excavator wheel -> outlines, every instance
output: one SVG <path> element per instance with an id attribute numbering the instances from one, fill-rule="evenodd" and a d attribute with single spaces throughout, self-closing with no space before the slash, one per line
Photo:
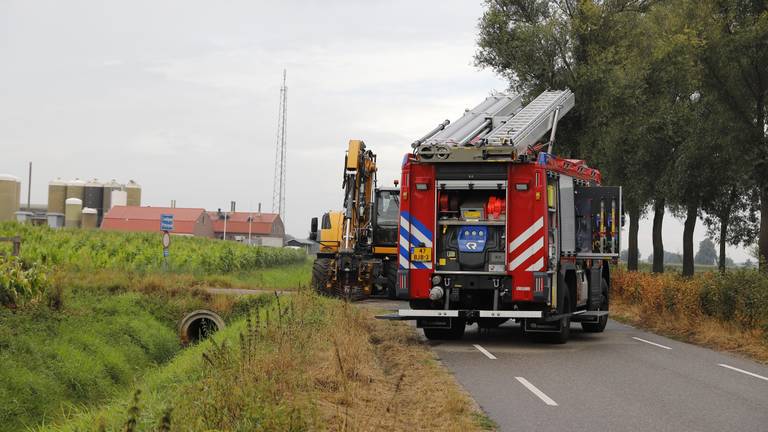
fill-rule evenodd
<path id="1" fill-rule="evenodd" d="M 398 263 L 395 261 L 386 261 L 384 264 L 384 274 L 387 280 L 386 292 L 388 299 L 397 299 L 397 277 Z"/>
<path id="2" fill-rule="evenodd" d="M 323 295 L 331 294 L 328 290 L 327 285 L 330 278 L 330 268 L 332 260 L 328 258 L 317 258 L 314 262 L 313 266 L 311 284 L 312 289 L 316 292 Z"/>

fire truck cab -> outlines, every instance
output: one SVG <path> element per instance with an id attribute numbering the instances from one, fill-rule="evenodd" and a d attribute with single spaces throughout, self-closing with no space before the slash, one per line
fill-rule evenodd
<path id="1" fill-rule="evenodd" d="M 495 94 L 452 124 L 445 122 L 413 144 L 414 150 L 403 158 L 400 197 L 398 295 L 409 299 L 411 309 L 401 309 L 390 319 L 414 319 L 429 339 L 460 339 L 467 323 L 490 329 L 512 319 L 520 321 L 525 334 L 548 333 L 560 344 L 568 340 L 571 320 L 581 322 L 585 332 L 603 332 L 607 322 L 610 290 L 610 266 L 617 261 L 620 249 L 621 187 L 601 186 L 601 174 L 581 160 L 562 159 L 550 154 L 558 120 L 574 105 L 573 93 L 566 91 L 545 92 L 523 108 L 518 95 Z M 549 132 L 549 143 L 541 141 Z"/>

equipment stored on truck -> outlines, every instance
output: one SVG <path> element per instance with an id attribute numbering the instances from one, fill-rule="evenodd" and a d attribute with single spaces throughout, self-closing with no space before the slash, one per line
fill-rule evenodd
<path id="1" fill-rule="evenodd" d="M 410 308 L 382 318 L 415 320 L 428 339 L 453 339 L 462 337 L 467 324 L 477 323 L 481 327 L 492 328 L 512 319 L 519 321 L 525 334 L 549 333 L 557 342 L 564 343 L 569 337 L 570 321 L 579 321 L 586 332 L 602 332 L 607 324 L 611 265 L 616 263 L 619 257 L 622 207 L 620 186 L 601 186 L 601 173 L 581 160 L 565 159 L 552 155 L 558 120 L 574 106 L 574 95 L 570 90 L 544 92 L 523 108 L 519 94 L 494 94 L 452 124 L 445 122 L 412 144 L 413 151 L 405 156 L 402 166 L 398 260 L 398 293 L 410 299 Z"/>
<path id="2" fill-rule="evenodd" d="M 320 248 L 313 266 L 311 285 L 319 293 L 352 299 L 358 299 L 373 295 L 395 297 L 397 268 L 397 235 L 399 219 L 399 190 L 395 188 L 377 188 L 377 176 L 376 156 L 361 140 L 350 140 L 344 164 L 342 187 L 344 194 L 343 211 L 325 213 L 318 228 L 318 218 L 313 218 L 311 224 L 310 239 L 318 241 Z"/>

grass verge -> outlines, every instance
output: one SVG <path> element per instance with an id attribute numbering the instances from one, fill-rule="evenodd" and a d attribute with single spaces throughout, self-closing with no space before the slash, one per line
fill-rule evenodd
<path id="1" fill-rule="evenodd" d="M 375 321 L 370 311 L 341 302 L 302 292 L 288 298 L 256 297 L 244 319 L 240 319 L 210 339 L 182 352 L 166 365 L 150 372 L 128 392 L 102 408 L 73 413 L 67 422 L 42 428 L 55 431 L 96 430 L 243 430 L 253 431 L 282 430 L 435 430 L 462 431 L 485 430 L 493 427 L 473 406 L 471 401 L 417 337 L 413 328 L 401 323 Z"/>

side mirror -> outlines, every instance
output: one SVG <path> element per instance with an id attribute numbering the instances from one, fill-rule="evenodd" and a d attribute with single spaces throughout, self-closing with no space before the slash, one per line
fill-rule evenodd
<path id="1" fill-rule="evenodd" d="M 309 235 L 309 239 L 313 241 L 317 241 L 318 235 L 318 218 L 314 216 L 311 220 L 311 227 Z"/>

